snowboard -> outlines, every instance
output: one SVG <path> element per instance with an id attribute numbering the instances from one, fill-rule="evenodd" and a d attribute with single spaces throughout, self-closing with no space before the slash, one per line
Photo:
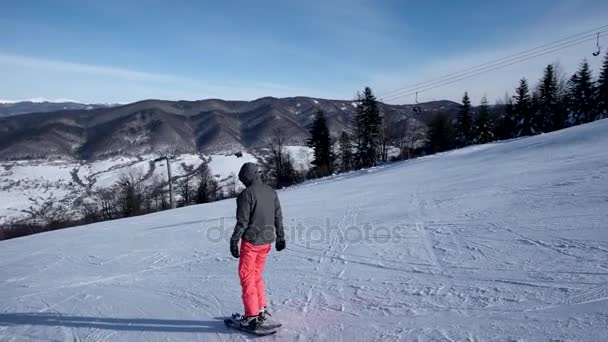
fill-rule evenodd
<path id="1" fill-rule="evenodd" d="M 270 321 L 266 320 L 263 324 L 256 329 L 255 330 L 251 330 L 241 327 L 237 319 L 236 320 L 234 314 L 233 317 L 224 319 L 224 322 L 227 327 L 240 331 L 258 336 L 266 336 L 271 335 L 277 333 L 282 324 L 274 321 Z"/>
<path id="2" fill-rule="evenodd" d="M 262 327 L 264 327 L 267 329 L 277 329 L 281 327 L 283 325 L 280 323 L 270 319 L 266 319 L 263 324 Z"/>

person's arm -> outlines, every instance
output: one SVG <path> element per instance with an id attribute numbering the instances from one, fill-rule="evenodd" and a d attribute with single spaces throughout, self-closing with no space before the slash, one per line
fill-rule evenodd
<path id="1" fill-rule="evenodd" d="M 277 237 L 275 246 L 278 252 L 279 251 L 283 250 L 286 246 L 283 223 L 282 211 L 278 195 L 276 195 L 275 200 L 275 217 L 274 219 L 276 234 Z"/>
<path id="2" fill-rule="evenodd" d="M 237 198 L 236 223 L 232 236 L 230 240 L 231 252 L 234 257 L 239 257 L 238 248 L 238 242 L 241 238 L 249 223 L 250 213 L 251 204 L 248 192 L 246 189 L 239 194 Z"/>

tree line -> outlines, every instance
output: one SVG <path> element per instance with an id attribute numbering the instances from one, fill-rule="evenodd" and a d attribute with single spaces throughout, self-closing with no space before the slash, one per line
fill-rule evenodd
<path id="1" fill-rule="evenodd" d="M 382 113 L 372 90 L 368 87 L 357 96 L 357 109 L 353 124 L 353 132 L 342 132 L 334 138 L 330 136 L 324 112 L 318 111 L 311 127 L 309 145 L 314 151 L 314 160 L 306 178 L 324 177 L 331 174 L 376 166 L 391 159 L 404 159 L 441 152 L 474 144 L 480 144 L 550 132 L 608 117 L 608 54 L 606 54 L 599 76 L 596 80 L 587 61 L 583 60 L 575 73 L 567 79 L 556 64 L 549 64 L 544 68 L 542 77 L 531 90 L 527 78 L 521 79 L 512 96 L 507 95 L 494 106 L 490 106 L 486 97 L 482 98 L 478 107 L 474 108 L 465 90 L 457 117 L 453 119 L 446 113 L 438 113 L 425 125 L 411 118 L 395 122 L 388 113 Z M 398 150 L 390 159 L 388 152 L 391 147 Z"/>
<path id="2" fill-rule="evenodd" d="M 512 96 L 507 95 L 491 110 L 485 97 L 481 101 L 475 113 L 472 108 L 468 93 L 464 93 L 457 120 L 453 123 L 443 115 L 435 116 L 429 125 L 429 146 L 427 151 L 433 153 L 474 144 L 486 143 L 498 140 L 503 140 L 546 133 L 590 122 L 608 117 L 608 54 L 606 54 L 598 78 L 594 78 L 588 62 L 584 59 L 580 64 L 578 70 L 568 78 L 561 73 L 559 66 L 551 63 L 544 68 L 542 77 L 531 90 L 527 78 L 521 79 Z"/>

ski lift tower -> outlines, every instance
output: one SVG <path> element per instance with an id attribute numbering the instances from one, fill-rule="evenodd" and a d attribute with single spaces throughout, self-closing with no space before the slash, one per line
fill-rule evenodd
<path id="1" fill-rule="evenodd" d="M 154 162 L 157 162 L 165 160 L 166 161 L 168 178 L 169 191 L 170 201 L 170 208 L 173 209 L 177 206 L 175 206 L 174 195 L 173 190 L 171 173 L 170 162 L 171 159 L 175 159 L 175 156 L 169 155 L 165 155 L 154 159 Z"/>

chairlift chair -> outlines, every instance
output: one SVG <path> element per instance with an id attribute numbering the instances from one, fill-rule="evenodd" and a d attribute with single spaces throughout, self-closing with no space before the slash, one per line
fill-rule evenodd
<path id="1" fill-rule="evenodd" d="M 592 53 L 592 54 L 594 54 L 592 55 L 597 57 L 601 53 L 601 49 L 599 43 L 600 36 L 600 32 L 598 32 L 597 35 L 596 45 L 597 47 L 597 51 Z"/>

